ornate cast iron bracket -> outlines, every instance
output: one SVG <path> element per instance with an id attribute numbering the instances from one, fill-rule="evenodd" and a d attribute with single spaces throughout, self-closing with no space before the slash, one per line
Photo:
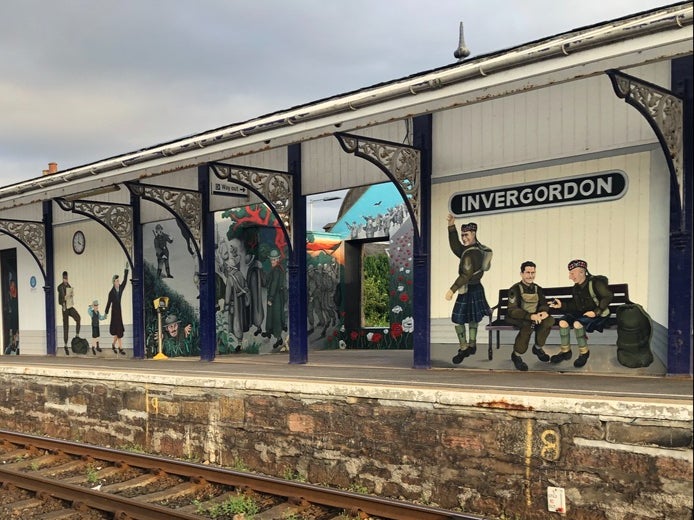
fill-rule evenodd
<path id="1" fill-rule="evenodd" d="M 133 268 L 133 211 L 131 205 L 88 200 L 77 200 L 71 201 L 61 198 L 55 200 L 64 211 L 69 211 L 89 217 L 102 225 L 114 236 L 121 246 L 125 253 L 129 263 Z"/>
<path id="2" fill-rule="evenodd" d="M 292 176 L 288 173 L 267 169 L 221 163 L 211 163 L 210 167 L 217 177 L 222 180 L 227 180 L 244 186 L 252 191 L 265 202 L 281 224 L 287 240 L 290 256 L 292 251 L 292 232 L 293 212 L 292 199 L 293 195 L 292 184 Z"/>
<path id="3" fill-rule="evenodd" d="M 616 95 L 635 108 L 644 116 L 656 134 L 666 157 L 672 180 L 675 184 L 679 199 L 677 203 L 680 216 L 680 231 L 686 230 L 685 214 L 683 140 L 683 113 L 684 101 L 673 93 L 654 84 L 639 79 L 617 70 L 612 69 L 606 71 L 611 81 Z"/>
<path id="4" fill-rule="evenodd" d="M 135 183 L 124 183 L 132 194 L 142 199 L 151 201 L 167 209 L 177 220 L 186 240 L 190 239 L 194 246 L 199 260 L 202 261 L 201 247 L 202 233 L 202 198 L 200 192 L 189 190 L 169 188 L 160 186 Z"/>
<path id="5" fill-rule="evenodd" d="M 0 232 L 4 233 L 12 237 L 21 243 L 32 255 L 38 263 L 45 281 L 46 279 L 46 255 L 45 232 L 45 226 L 43 222 L 7 219 L 0 219 Z"/>
<path id="6" fill-rule="evenodd" d="M 421 192 L 420 179 L 421 151 L 414 147 L 391 142 L 344 133 L 336 133 L 335 135 L 344 151 L 365 159 L 377 166 L 394 182 L 398 190 L 402 195 L 414 224 L 414 229 L 418 236 L 421 232 L 420 223 L 420 209 L 419 205 Z"/>

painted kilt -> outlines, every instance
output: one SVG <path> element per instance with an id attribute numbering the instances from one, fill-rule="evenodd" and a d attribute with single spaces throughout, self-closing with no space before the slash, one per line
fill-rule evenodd
<path id="1" fill-rule="evenodd" d="M 458 294 L 452 313 L 452 321 L 457 324 L 462 324 L 474 322 L 477 323 L 490 314 L 491 310 L 486 299 L 484 288 L 481 284 L 473 284 L 468 286 L 467 292 L 463 294 Z"/>

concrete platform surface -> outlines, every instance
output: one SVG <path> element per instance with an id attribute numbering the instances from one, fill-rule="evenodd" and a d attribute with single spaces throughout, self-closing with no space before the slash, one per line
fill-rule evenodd
<path id="1" fill-rule="evenodd" d="M 633 369 L 619 366 L 611 368 L 606 349 L 593 348 L 588 364 L 581 369 L 574 368 L 571 360 L 556 365 L 541 362 L 530 353 L 523 356 L 531 369 L 527 372 L 516 371 L 509 357 L 510 349 L 495 351 L 493 360 L 487 360 L 487 347 L 479 348 L 476 355 L 466 359 L 461 365 L 453 365 L 450 360 L 456 350 L 455 345 L 433 345 L 430 369 L 412 369 L 412 350 L 311 350 L 308 364 L 289 364 L 288 353 L 250 355 L 242 354 L 219 356 L 212 363 L 189 358 L 171 358 L 164 360 L 141 360 L 128 357 L 114 357 L 105 351 L 97 356 L 86 355 L 80 356 L 0 356 L 0 372 L 30 375 L 34 373 L 56 373 L 75 374 L 81 371 L 106 371 L 114 379 L 125 378 L 134 373 L 156 375 L 158 379 L 188 375 L 194 377 L 203 375 L 215 379 L 282 380 L 292 381 L 292 386 L 301 381 L 363 385 L 371 387 L 377 385 L 494 394 L 541 394 L 548 397 L 559 396 L 643 399 L 647 400 L 691 402 L 693 394 L 692 379 L 686 376 L 666 377 L 661 366 Z"/>

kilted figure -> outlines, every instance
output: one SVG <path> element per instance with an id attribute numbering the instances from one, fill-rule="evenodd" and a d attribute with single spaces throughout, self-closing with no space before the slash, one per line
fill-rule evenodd
<path id="1" fill-rule="evenodd" d="M 477 225 L 472 223 L 462 225 L 460 239 L 458 238 L 453 215 L 449 214 L 447 219 L 448 225 L 449 244 L 453 253 L 460 259 L 457 278 L 445 295 L 446 300 L 451 300 L 454 294 L 458 293 L 452 313 L 452 317 L 459 342 L 459 350 L 452 360 L 456 364 L 461 363 L 464 358 L 476 353 L 476 340 L 478 323 L 491 312 L 481 281 L 484 272 L 490 268 L 492 256 L 492 250 L 478 242 L 476 237 Z M 468 336 L 465 329 L 466 323 L 468 327 Z"/>

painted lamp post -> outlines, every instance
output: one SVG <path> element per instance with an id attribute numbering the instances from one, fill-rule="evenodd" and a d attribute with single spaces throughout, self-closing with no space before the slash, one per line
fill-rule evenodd
<path id="1" fill-rule="evenodd" d="M 162 314 L 168 307 L 169 297 L 160 297 L 153 300 L 155 308 L 157 312 L 158 320 L 158 353 L 152 358 L 156 360 L 167 359 L 169 358 L 163 352 L 163 342 L 162 319 Z"/>

